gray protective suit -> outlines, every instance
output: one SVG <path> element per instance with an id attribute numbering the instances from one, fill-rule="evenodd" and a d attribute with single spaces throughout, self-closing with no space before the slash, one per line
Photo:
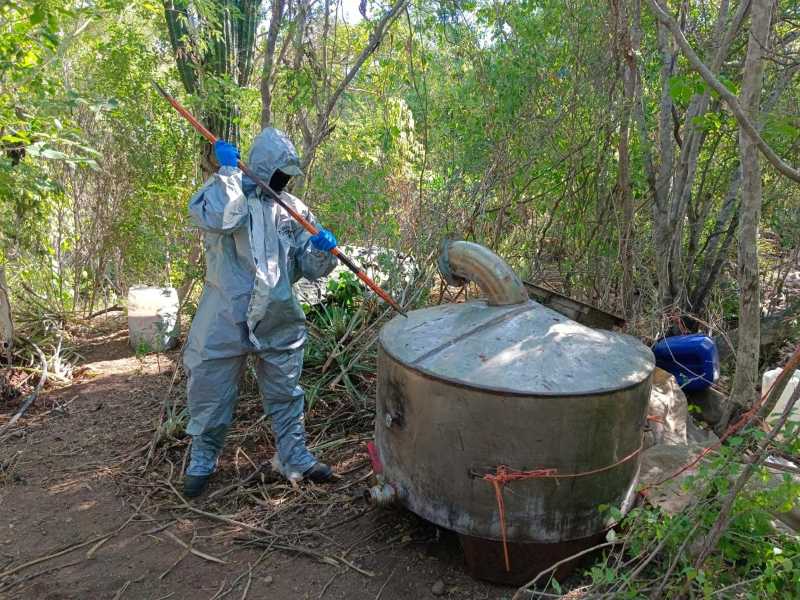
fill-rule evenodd
<path id="1" fill-rule="evenodd" d="M 212 472 L 234 412 L 240 382 L 248 354 L 257 354 L 256 372 L 265 412 L 271 416 L 280 468 L 286 477 L 297 477 L 317 462 L 306 448 L 303 419 L 304 393 L 299 384 L 306 333 L 304 313 L 292 293 L 292 284 L 302 277 L 312 280 L 328 274 L 336 265 L 336 259 L 329 253 L 316 250 L 310 243 L 310 235 L 283 209 L 265 195 L 235 167 L 221 167 L 189 201 L 191 220 L 203 231 L 207 266 L 204 288 L 183 355 L 188 377 L 187 391 L 190 416 L 187 432 L 193 436 L 191 460 L 187 475 L 204 475 Z M 260 178 L 268 182 L 277 168 L 290 175 L 301 174 L 296 149 L 284 134 L 268 127 L 255 138 L 247 163 Z M 316 222 L 309 210 L 299 199 L 284 192 L 281 197 L 312 222 Z"/>

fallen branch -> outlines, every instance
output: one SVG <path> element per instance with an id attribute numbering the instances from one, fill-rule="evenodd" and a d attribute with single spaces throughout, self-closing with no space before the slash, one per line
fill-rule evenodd
<path id="1" fill-rule="evenodd" d="M 681 544 L 677 551 L 666 572 L 661 579 L 659 586 L 650 596 L 650 600 L 657 600 L 663 597 L 663 592 L 672 574 L 677 566 L 680 559 L 683 555 L 685 548 L 694 540 L 694 536 L 702 521 L 698 520 L 694 525 L 692 529 Z"/>
<path id="2" fill-rule="evenodd" d="M 252 573 L 253 571 L 251 566 L 248 572 L 248 578 L 243 591 L 241 598 L 241 600 L 246 600 L 248 594 L 251 586 L 252 580 Z"/>
<path id="3" fill-rule="evenodd" d="M 127 580 L 123 585 L 115 594 L 112 599 L 113 600 L 119 600 L 131 584 L 132 582 L 131 580 Z"/>
<path id="4" fill-rule="evenodd" d="M 0 430 L 0 436 L 9 429 L 22 417 L 38 396 L 48 378 L 47 358 L 39 347 L 31 341 L 27 341 L 36 351 L 39 356 L 42 365 L 41 370 L 41 374 L 36 389 L 28 395 L 12 418 Z"/>
<path id="5" fill-rule="evenodd" d="M 38 577 L 52 573 L 56 571 L 75 566 L 83 562 L 83 558 L 78 560 L 74 561 L 52 567 L 47 568 L 28 575 L 17 581 L 11 582 L 0 589 L 0 591 L 15 587 L 32 580 Z"/>
<path id="6" fill-rule="evenodd" d="M 114 312 L 120 312 L 125 310 L 124 307 L 117 305 L 113 305 L 113 306 L 97 311 L 88 315 L 87 319 L 90 320 L 107 313 Z"/>
<path id="7" fill-rule="evenodd" d="M 215 596 L 216 600 L 221 600 L 232 593 L 246 574 L 248 577 L 241 600 L 245 599 L 248 593 L 252 580 L 252 573 L 261 563 L 265 557 L 269 554 L 270 549 L 266 548 L 256 560 L 253 564 L 248 563 L 248 570 L 243 572 L 233 580 L 233 581 L 226 591 L 222 587 Z"/>
<path id="8" fill-rule="evenodd" d="M 374 577 L 375 574 L 359 567 L 350 561 L 342 557 L 326 555 L 316 550 L 307 547 L 278 543 L 274 543 L 271 539 L 270 541 L 257 539 L 252 539 L 251 543 L 260 544 L 269 544 L 270 548 L 303 555 L 316 559 L 323 563 L 333 566 L 339 566 L 343 565 L 367 577 Z"/>
<path id="9" fill-rule="evenodd" d="M 155 454 L 155 450 L 161 437 L 161 428 L 163 424 L 167 409 L 167 405 L 169 401 L 172 391 L 176 382 L 182 361 L 184 348 L 182 348 L 173 372 L 171 381 L 165 393 L 159 415 L 158 422 L 155 428 L 152 440 L 151 440 L 143 468 L 146 472 Z"/>
<path id="10" fill-rule="evenodd" d="M 100 540 L 96 543 L 87 551 L 86 555 L 86 559 L 92 559 L 98 550 L 113 537 L 113 533 Z"/>
<path id="11" fill-rule="evenodd" d="M 206 560 L 219 564 L 226 564 L 228 563 L 224 560 L 194 548 L 191 544 L 185 542 L 166 528 L 162 533 L 181 546 L 190 553 Z"/>
<path id="12" fill-rule="evenodd" d="M 59 551 L 32 560 L 0 573 L 0 580 L 1 580 L 25 569 L 72 552 L 88 545 L 93 544 L 107 537 L 107 535 L 103 535 L 101 536 L 97 536 L 85 541 L 67 547 Z"/>
<path id="13" fill-rule="evenodd" d="M 183 547 L 185 551 L 178 560 L 159 576 L 159 579 L 163 579 L 176 565 L 182 561 L 185 556 L 189 553 L 214 563 L 221 564 L 229 564 L 224 560 L 199 550 L 194 547 L 191 543 L 187 543 L 164 527 L 160 532 L 179 545 Z M 154 520 L 154 517 L 146 513 L 140 513 L 149 519 Z M 171 522 L 168 526 L 172 524 Z"/>
<path id="14" fill-rule="evenodd" d="M 601 543 L 576 553 L 563 559 L 558 561 L 538 574 L 530 581 L 519 588 L 512 597 L 512 600 L 522 600 L 522 594 L 530 594 L 535 593 L 531 588 L 538 582 L 543 575 L 555 570 L 560 566 L 595 551 L 603 548 L 621 544 L 621 540 L 612 541 Z"/>
<path id="15" fill-rule="evenodd" d="M 219 489 L 208 495 L 207 500 L 212 500 L 221 497 L 238 488 L 244 487 L 258 476 L 267 472 L 268 463 L 257 468 L 246 477 L 230 485 Z"/>
<path id="16" fill-rule="evenodd" d="M 142 500 L 134 512 L 124 523 L 114 530 L 108 533 L 97 536 L 78 544 L 74 544 L 54 553 L 32 560 L 13 568 L 0 573 L 0 580 L 5 578 L 29 567 L 66 554 L 91 544 L 96 544 L 97 542 L 104 541 L 122 531 L 134 518 L 140 514 L 141 508 L 149 497 L 149 492 Z"/>
<path id="17" fill-rule="evenodd" d="M 375 598 L 375 600 L 380 600 L 381 597 L 385 589 L 389 583 L 395 573 L 396 569 L 396 566 L 391 572 L 385 581 L 380 588 Z"/>
<path id="18" fill-rule="evenodd" d="M 14 365 L 13 368 L 16 371 L 23 371 L 35 375 L 42 375 L 44 371 L 42 369 L 34 367 L 29 367 Z M 59 375 L 55 373 L 51 373 L 48 369 L 47 376 L 48 380 L 53 380 L 57 381 L 61 383 L 70 383 L 70 379 Z"/>
<path id="19" fill-rule="evenodd" d="M 263 528 L 250 525 L 230 518 L 225 516 L 201 510 L 193 506 L 183 497 L 169 480 L 165 480 L 165 482 L 182 503 L 183 507 L 199 515 L 231 525 L 266 535 L 273 536 L 278 536 L 275 532 Z"/>
<path id="20" fill-rule="evenodd" d="M 318 596 L 318 600 L 322 599 L 329 588 L 333 583 L 342 573 L 347 571 L 341 570 L 343 571 L 338 571 L 334 573 L 332 577 L 328 580 L 321 590 Z"/>

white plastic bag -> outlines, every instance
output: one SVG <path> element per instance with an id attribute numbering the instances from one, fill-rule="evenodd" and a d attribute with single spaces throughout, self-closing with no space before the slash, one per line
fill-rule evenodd
<path id="1" fill-rule="evenodd" d="M 796 370 L 791 377 L 773 410 L 768 417 L 768 421 L 773 421 L 781 416 L 790 398 L 800 383 L 800 370 Z M 764 372 L 762 379 L 762 394 L 767 392 L 783 369 L 778 368 Z M 793 421 L 800 421 L 800 402 L 796 403 L 792 413 L 789 418 Z"/>

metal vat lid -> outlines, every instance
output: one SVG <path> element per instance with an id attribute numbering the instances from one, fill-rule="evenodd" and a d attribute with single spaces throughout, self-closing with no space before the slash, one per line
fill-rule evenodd
<path id="1" fill-rule="evenodd" d="M 618 333 L 591 329 L 535 302 L 505 306 L 488 306 L 485 301 L 473 301 L 461 304 L 449 304 L 412 311 L 407 318 L 395 317 L 380 332 L 380 342 L 385 351 L 399 362 L 431 376 L 474 388 L 522 395 L 555 396 L 596 394 L 628 388 L 645 380 L 654 369 L 655 361 L 650 349 L 633 337 Z"/>

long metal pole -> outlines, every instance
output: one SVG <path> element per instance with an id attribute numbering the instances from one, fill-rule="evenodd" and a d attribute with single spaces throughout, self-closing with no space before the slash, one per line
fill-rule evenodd
<path id="1" fill-rule="evenodd" d="M 285 210 L 311 234 L 316 235 L 319 231 L 314 225 L 289 205 L 241 160 L 238 160 L 238 168 L 252 180 L 278 204 Z M 407 316 L 401 305 L 379 286 L 356 264 L 336 247 L 329 251 L 335 256 L 349 269 L 368 287 L 377 294 L 396 311 L 403 316 Z M 185 108 L 156 82 L 152 81 L 154 87 L 173 107 L 180 114 L 202 135 L 213 145 L 218 138 L 213 134 Z"/>

